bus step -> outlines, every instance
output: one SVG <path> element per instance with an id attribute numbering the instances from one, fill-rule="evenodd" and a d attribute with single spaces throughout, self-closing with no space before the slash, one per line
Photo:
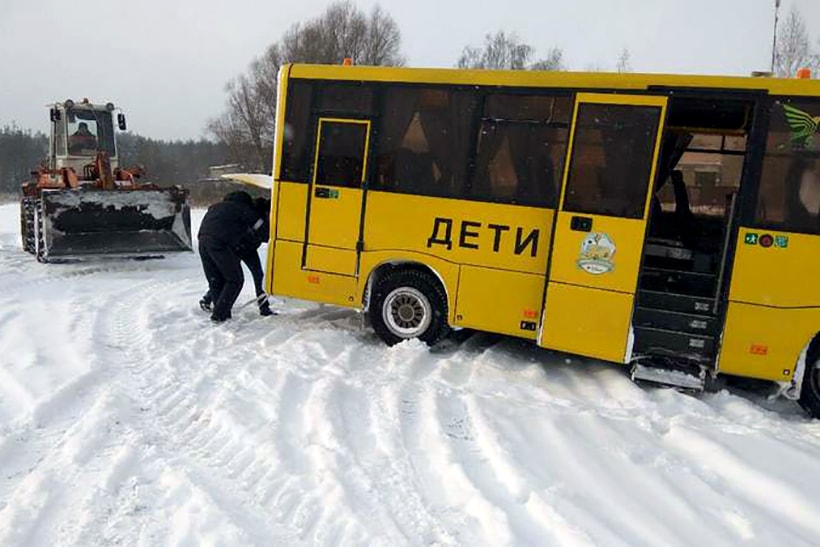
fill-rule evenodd
<path id="1" fill-rule="evenodd" d="M 648 308 L 639 307 L 635 309 L 633 317 L 633 326 L 644 327 L 685 333 L 715 336 L 719 333 L 720 324 L 717 318 L 709 315 L 701 314 L 695 314 Z"/>
<path id="2" fill-rule="evenodd" d="M 714 296 L 717 284 L 715 275 L 681 270 L 658 268 L 644 267 L 641 273 L 639 286 L 643 289 L 707 297 Z"/>
<path id="3" fill-rule="evenodd" d="M 673 387 L 689 391 L 703 391 L 706 384 L 706 371 L 703 367 L 679 364 L 675 365 L 658 366 L 650 363 L 638 362 L 632 366 L 630 376 L 633 381 L 650 383 L 656 385 Z"/>
<path id="4" fill-rule="evenodd" d="M 637 304 L 639 307 L 673 311 L 684 313 L 710 315 L 714 314 L 715 302 L 713 298 L 700 297 L 659 291 L 643 290 L 639 290 L 637 296 Z"/>
<path id="5" fill-rule="evenodd" d="M 635 326 L 634 331 L 634 337 L 633 353 L 644 355 L 654 355 L 673 356 L 680 359 L 686 359 L 702 363 L 713 363 L 716 355 L 716 337 L 654 328 Z"/>

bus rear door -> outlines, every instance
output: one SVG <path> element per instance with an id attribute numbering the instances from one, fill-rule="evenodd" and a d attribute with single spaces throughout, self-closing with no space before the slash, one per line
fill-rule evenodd
<path id="1" fill-rule="evenodd" d="M 667 97 L 581 93 L 577 95 L 558 214 L 556 220 L 539 341 L 540 346 L 616 362 L 624 362 L 629 351 L 631 318 L 660 146 L 666 115 Z"/>
<path id="2" fill-rule="evenodd" d="M 364 191 L 363 186 L 366 174 L 371 121 L 356 119 L 321 118 L 319 122 L 312 180 L 310 187 L 303 268 L 318 272 L 355 276 L 357 271 Z"/>

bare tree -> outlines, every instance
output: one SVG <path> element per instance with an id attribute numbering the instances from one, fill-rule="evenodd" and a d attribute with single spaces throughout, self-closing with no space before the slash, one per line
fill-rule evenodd
<path id="1" fill-rule="evenodd" d="M 596 62 L 594 63 L 587 63 L 584 68 L 584 72 L 605 72 L 608 70 L 601 64 Z"/>
<path id="2" fill-rule="evenodd" d="M 400 51 L 401 35 L 397 23 L 387 12 L 377 6 L 367 15 L 348 0 L 331 4 L 321 16 L 303 23 L 295 23 L 285 33 L 279 42 L 272 44 L 261 57 L 253 61 L 246 73 L 229 82 L 226 88 L 228 98 L 225 113 L 208 123 L 208 131 L 230 149 L 234 161 L 242 163 L 248 168 L 268 172 L 271 167 L 277 91 L 278 73 L 281 65 L 292 62 L 326 64 L 339 64 L 348 56 L 357 64 L 378 65 L 402 65 L 405 61 Z"/>
<path id="3" fill-rule="evenodd" d="M 780 77 L 793 77 L 799 69 L 804 67 L 814 69 L 820 68 L 820 56 L 811 50 L 809 35 L 802 14 L 793 6 L 780 28 L 775 49 L 775 74 Z"/>
<path id="4" fill-rule="evenodd" d="M 625 47 L 622 51 L 618 59 L 616 66 L 616 71 L 619 73 L 628 73 L 633 71 L 631 63 L 631 55 L 628 49 Z"/>
<path id="5" fill-rule="evenodd" d="M 465 47 L 457 63 L 458 68 L 489 69 L 507 69 L 520 70 L 525 69 L 534 49 L 529 45 L 520 42 L 515 34 L 507 35 L 503 30 L 499 30 L 496 34 L 486 34 L 483 46 L 479 47 L 469 46 Z"/>
<path id="6" fill-rule="evenodd" d="M 530 67 L 531 70 L 555 71 L 565 70 L 563 59 L 563 50 L 557 47 L 553 47 L 549 51 L 546 57 L 535 62 Z"/>
<path id="7" fill-rule="evenodd" d="M 208 129 L 219 141 L 225 143 L 237 161 L 247 165 L 257 165 L 266 172 L 270 167 L 269 152 L 272 141 L 272 131 L 263 114 L 264 108 L 260 101 L 256 81 L 243 75 L 226 84 L 226 90 L 229 95 L 227 109 L 222 116 L 209 122 Z"/>
<path id="8" fill-rule="evenodd" d="M 394 19 L 377 5 L 373 9 L 370 14 L 365 42 L 357 62 L 360 64 L 377 66 L 381 65 L 402 66 L 405 61 L 400 52 L 400 31 Z"/>
<path id="9" fill-rule="evenodd" d="M 552 48 L 546 58 L 533 63 L 529 63 L 535 52 L 533 47 L 521 41 L 514 33 L 508 34 L 500 30 L 494 34 L 486 34 L 484 43 L 481 47 L 466 46 L 457 62 L 458 68 L 485 69 L 502 69 L 523 70 L 527 69 L 542 70 L 561 70 L 563 66 L 563 52 L 558 48 Z"/>

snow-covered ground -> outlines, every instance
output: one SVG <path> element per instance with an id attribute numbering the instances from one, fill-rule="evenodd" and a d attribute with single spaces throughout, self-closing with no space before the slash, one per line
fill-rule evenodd
<path id="1" fill-rule="evenodd" d="M 793 402 L 768 403 L 763 396 L 724 392 L 696 397 L 632 385 L 621 368 L 542 351 L 514 340 L 476 334 L 456 352 L 437 356 L 416 342 L 385 349 L 352 311 L 276 299 L 277 317 L 261 318 L 251 306 L 236 311 L 230 323 L 214 326 L 195 304 L 205 288 L 196 254 L 156 261 L 41 265 L 20 250 L 17 206 L 0 206 L 0 545 L 511 545 L 820 545 L 820 422 L 807 420 Z M 249 280 L 239 303 L 252 297 Z"/>

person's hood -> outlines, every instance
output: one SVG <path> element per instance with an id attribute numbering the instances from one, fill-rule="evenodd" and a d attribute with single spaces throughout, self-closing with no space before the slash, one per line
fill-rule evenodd
<path id="1" fill-rule="evenodd" d="M 261 215 L 266 216 L 270 214 L 271 200 L 266 198 L 256 198 L 254 201 L 254 206 L 257 212 Z"/>
<path id="2" fill-rule="evenodd" d="M 223 201 L 227 201 L 239 203 L 245 205 L 252 207 L 254 206 L 253 200 L 250 195 L 246 192 L 242 191 L 238 191 L 227 194 L 223 199 Z"/>

